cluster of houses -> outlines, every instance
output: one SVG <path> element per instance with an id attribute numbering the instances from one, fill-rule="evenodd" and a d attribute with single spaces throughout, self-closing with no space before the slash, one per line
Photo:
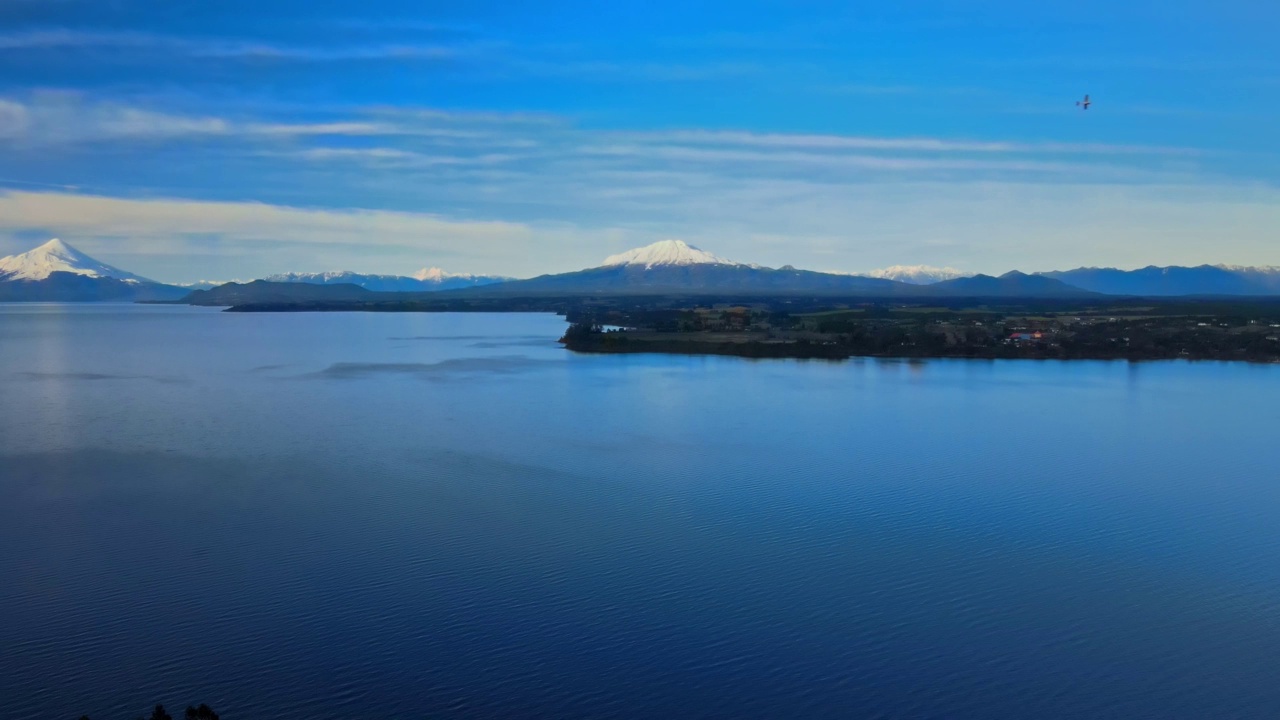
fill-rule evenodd
<path id="1" fill-rule="evenodd" d="M 752 326 L 752 310 L 747 307 L 735 306 L 724 308 L 698 308 L 693 311 L 693 330 L 717 330 L 722 331 L 745 330 Z"/>

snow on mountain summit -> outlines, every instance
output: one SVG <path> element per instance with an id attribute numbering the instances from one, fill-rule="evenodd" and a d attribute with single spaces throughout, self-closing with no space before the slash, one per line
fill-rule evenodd
<path id="1" fill-rule="evenodd" d="M 855 274 L 867 277 L 886 279 L 918 285 L 931 284 L 942 281 L 970 276 L 974 273 L 968 273 L 949 267 L 937 267 L 925 265 L 906 266 L 901 264 Z"/>
<path id="2" fill-rule="evenodd" d="M 56 238 L 26 253 L 0 258 L 0 280 L 11 281 L 36 281 L 48 279 L 52 273 L 61 272 L 100 278 L 109 278 L 130 282 L 153 282 L 146 279 L 98 261 Z"/>
<path id="3" fill-rule="evenodd" d="M 442 282 L 446 280 L 455 279 L 469 280 L 477 278 L 476 275 L 464 273 L 452 273 L 437 267 L 431 267 L 429 268 L 424 268 L 414 273 L 411 277 L 420 281 L 427 282 Z"/>
<path id="4" fill-rule="evenodd" d="M 724 259 L 679 240 L 671 239 L 658 242 L 611 256 L 605 259 L 600 267 L 608 267 L 626 265 L 641 265 L 647 269 L 658 266 L 681 266 L 703 264 L 732 265 L 741 265 L 735 262 Z"/>
<path id="5" fill-rule="evenodd" d="M 1280 266 L 1251 266 L 1223 264 L 1217 264 L 1212 267 L 1232 272 L 1236 272 L 1265 275 L 1280 275 Z"/>
<path id="6" fill-rule="evenodd" d="M 322 284 L 353 283 L 357 284 L 367 276 L 362 275 L 349 271 L 328 271 L 315 273 L 295 272 L 279 273 L 268 275 L 262 279 L 271 282 Z M 372 276 L 376 277 L 395 277 L 393 276 Z"/>
<path id="7" fill-rule="evenodd" d="M 457 289 L 506 281 L 509 277 L 452 273 L 434 267 L 422 269 L 410 276 L 379 274 L 365 274 L 348 271 L 314 272 L 291 272 L 270 275 L 262 279 L 270 282 L 316 284 L 326 285 L 339 284 L 353 284 L 375 292 L 415 292 Z"/>

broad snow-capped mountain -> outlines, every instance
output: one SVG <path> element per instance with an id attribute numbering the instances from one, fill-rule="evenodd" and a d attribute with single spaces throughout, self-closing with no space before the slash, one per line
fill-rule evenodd
<path id="1" fill-rule="evenodd" d="M 975 273 L 968 273 L 949 267 L 937 267 L 925 265 L 895 265 L 887 267 L 860 273 L 850 273 L 867 277 L 888 279 L 915 285 L 926 285 L 953 279 L 971 276 Z"/>
<path id="2" fill-rule="evenodd" d="M 77 250 L 61 240 L 54 239 L 30 251 L 0 259 L 0 301 L 40 301 L 63 302 L 157 300 L 171 300 L 180 298 L 188 292 L 183 288 L 158 283 L 101 262 Z"/>
<path id="3" fill-rule="evenodd" d="M 510 279 L 505 277 L 449 273 L 438 268 L 424 268 L 410 276 L 363 274 L 348 271 L 313 273 L 286 273 L 267 276 L 264 280 L 269 282 L 319 284 L 325 285 L 342 284 L 352 284 L 374 292 L 417 292 L 456 289 L 502 282 Z"/>
<path id="4" fill-rule="evenodd" d="M 1037 273 L 1044 276 L 1058 279 L 1071 285 L 1096 292 L 1118 295 L 1151 296 L 1212 295 L 1280 295 L 1280 267 L 1249 267 L 1218 265 L 1202 265 L 1194 267 L 1162 267 L 1152 266 L 1128 271 L 1111 268 L 1079 268 L 1072 270 Z"/>
<path id="5" fill-rule="evenodd" d="M 784 294 L 789 292 L 862 295 L 895 295 L 904 285 L 890 280 L 798 270 L 790 267 L 775 269 L 745 264 L 725 259 L 678 240 L 665 240 L 608 257 L 600 266 L 574 272 L 547 275 L 476 289 L 478 293 L 500 295 L 655 294 L 752 294 L 763 295 Z"/>
<path id="6" fill-rule="evenodd" d="M 388 292 L 415 291 L 421 289 L 421 283 L 412 277 L 392 275 L 362 274 L 346 271 L 334 271 L 315 273 L 285 273 L 269 275 L 262 279 L 273 283 L 294 283 L 320 285 L 350 284 L 373 291 Z"/>
<path id="7" fill-rule="evenodd" d="M 437 267 L 422 268 L 410 276 L 415 279 L 427 283 L 467 282 L 477 284 L 486 284 L 494 282 L 499 282 L 514 279 L 510 277 L 493 275 L 480 275 L 465 273 L 451 273 Z"/>
<path id="8" fill-rule="evenodd" d="M 32 250 L 21 254 L 0 258 L 0 280 L 13 281 L 36 281 L 48 279 L 52 273 L 60 272 L 99 278 L 109 278 L 127 282 L 154 282 L 98 261 L 55 238 Z"/>
<path id="9" fill-rule="evenodd" d="M 1077 297 L 1091 294 L 1051 278 L 1009 273 L 998 278 L 986 276 L 959 277 L 930 284 L 912 284 L 888 278 L 798 270 L 790 266 L 775 269 L 726 260 L 677 240 L 667 240 L 606 258 L 602 266 L 574 272 L 548 275 L 476 289 L 470 292 L 488 295 L 637 295 L 646 294 L 748 296 L 787 295 L 791 294 L 886 298 L 961 297 Z"/>
<path id="10" fill-rule="evenodd" d="M 873 298 L 1048 297 L 1080 298 L 1094 294 L 1050 277 L 1013 272 L 997 277 L 982 275 L 954 278 L 930 284 L 913 284 L 885 278 L 800 270 L 787 265 L 776 269 L 727 260 L 678 240 L 668 240 L 607 257 L 602 265 L 582 270 L 456 289 L 454 297 L 560 297 L 650 295 L 690 296 L 695 295 L 744 298 L 787 295 Z M 369 296 L 374 287 L 358 287 L 359 276 L 349 273 L 276 276 L 244 285 L 230 285 L 191 295 L 196 304 L 236 305 L 250 303 L 277 304 L 360 301 L 378 302 L 380 298 Z M 444 278 L 446 274 L 429 269 L 417 275 L 426 278 Z"/>
<path id="11" fill-rule="evenodd" d="M 705 264 L 712 265 L 738 266 L 742 264 L 721 258 L 677 239 L 669 239 L 607 257 L 599 267 L 635 266 L 647 269 L 663 266 L 684 266 Z"/>

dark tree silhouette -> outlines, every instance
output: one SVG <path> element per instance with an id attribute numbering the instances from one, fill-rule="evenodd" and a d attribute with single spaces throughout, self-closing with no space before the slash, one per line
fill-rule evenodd
<path id="1" fill-rule="evenodd" d="M 163 705 L 157 704 L 154 709 L 152 714 L 150 720 L 172 720 L 172 717 L 165 711 Z"/>

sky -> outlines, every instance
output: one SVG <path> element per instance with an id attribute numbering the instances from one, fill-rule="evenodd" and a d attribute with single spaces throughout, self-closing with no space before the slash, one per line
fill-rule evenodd
<path id="1" fill-rule="evenodd" d="M 1213 263 L 1280 266 L 1280 53 L 1273 48 L 1280 6 L 1267 0 L 1043 0 L 855 2 L 645 1 L 580 2 L 229 0 L 217 3 L 114 0 L 0 0 L 0 257 L 57 237 L 104 261 L 165 282 L 246 279 L 277 272 L 342 270 L 403 274 L 431 265 L 452 271 L 526 276 L 584 268 L 630 247 L 674 237 L 740 262 L 848 272 L 899 264 L 948 266 L 976 272 Z M 1085 112 L 1074 105 L 1087 92 L 1095 103 Z"/>

